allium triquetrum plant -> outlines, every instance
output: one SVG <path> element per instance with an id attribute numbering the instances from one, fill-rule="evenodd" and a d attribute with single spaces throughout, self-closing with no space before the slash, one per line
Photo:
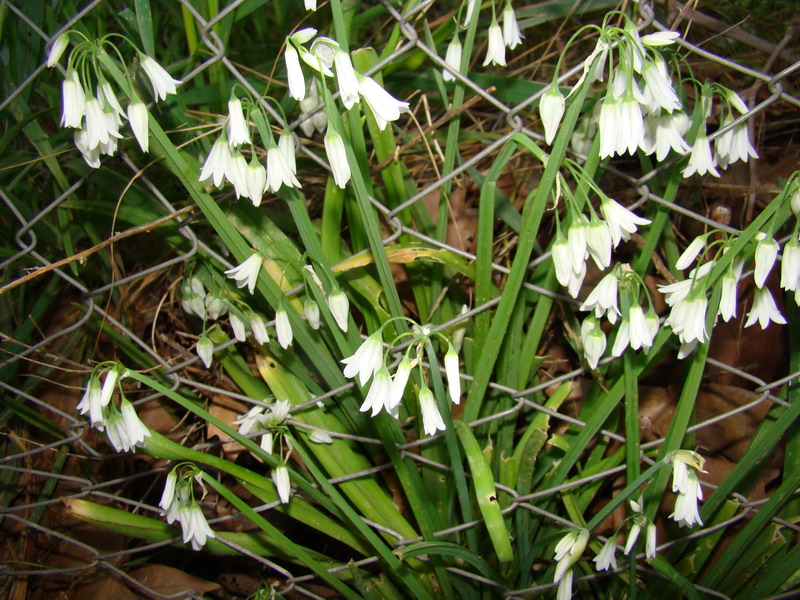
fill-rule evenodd
<path id="1" fill-rule="evenodd" d="M 92 205 L 70 200 L 69 210 L 141 226 L 166 207 L 187 220 L 151 232 L 158 243 L 126 266 L 170 260 L 160 294 L 170 318 L 149 330 L 150 345 L 92 317 L 95 335 L 104 332 L 116 350 L 88 348 L 82 357 L 90 372 L 72 412 L 85 420 L 87 442 L 123 454 L 138 454 L 158 468 L 149 491 L 132 501 L 153 509 L 140 514 L 100 497 L 64 500 L 74 515 L 129 537 L 175 544 L 181 553 L 234 554 L 258 566 L 262 593 L 359 598 L 705 597 L 765 598 L 796 585 L 795 492 L 800 483 L 795 422 L 800 403 L 788 380 L 757 390 L 772 406 L 723 476 L 705 442 L 702 419 L 725 420 L 698 403 L 715 336 L 737 323 L 740 336 L 790 325 L 800 303 L 800 176 L 788 172 L 771 196 L 734 221 L 703 214 L 697 185 L 761 160 L 751 120 L 758 97 L 744 91 L 752 82 L 743 75 L 708 78 L 694 61 L 685 26 L 670 29 L 648 3 L 602 14 L 556 2 L 544 18 L 535 4 L 509 0 L 286 2 L 243 2 L 220 11 L 214 1 L 175 7 L 140 1 L 113 25 L 85 19 L 51 40 L 41 81 L 60 92 L 60 115 L 49 114 L 53 152 L 44 165 L 93 189 Z M 782 477 L 758 505 L 747 504 L 756 469 L 789 436 Z M 646 384 L 660 377 L 680 386 L 662 430 L 650 427 Z M 117 258 L 73 273 L 85 292 L 117 277 Z M 70 226 L 62 214 L 59 248 L 81 248 L 97 237 L 96 229 Z M 144 410 L 157 402 L 169 423 L 156 423 Z M 134 300 L 112 293 L 107 302 L 122 307 Z M 220 395 L 234 400 L 236 410 L 216 406 Z M 558 45 L 545 40 L 560 24 Z"/>

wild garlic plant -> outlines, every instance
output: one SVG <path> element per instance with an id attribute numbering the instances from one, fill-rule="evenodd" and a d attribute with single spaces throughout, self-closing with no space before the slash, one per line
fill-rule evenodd
<path id="1" fill-rule="evenodd" d="M 204 223 L 170 291 L 189 351 L 183 363 L 127 367 L 103 361 L 92 372 L 76 410 L 120 452 L 139 451 L 174 462 L 164 479 L 160 515 L 193 550 L 263 555 L 303 572 L 298 581 L 277 570 L 293 586 L 312 574 L 344 598 L 484 598 L 486 580 L 507 597 L 524 597 L 552 587 L 559 599 L 570 598 L 584 578 L 619 570 L 608 597 L 637 593 L 636 562 L 644 559 L 679 589 L 689 579 L 696 547 L 677 540 L 682 528 L 716 527 L 731 510 L 724 495 L 704 496 L 704 458 L 694 450 L 695 401 L 715 325 L 744 316 L 743 328 L 787 323 L 774 280 L 800 304 L 800 174 L 791 174 L 780 193 L 740 230 L 705 219 L 703 232 L 681 245 L 671 239 L 663 207 L 678 202 L 679 187 L 758 157 L 747 126 L 748 106 L 736 92 L 718 83 L 696 80 L 682 53 L 682 32 L 656 28 L 618 10 L 574 33 L 542 89 L 507 116 L 525 115 L 506 138 L 467 125 L 460 112 L 476 70 L 513 80 L 512 69 L 532 51 L 530 11 L 509 0 L 454 2 L 442 19 L 423 23 L 415 42 L 404 46 L 412 20 L 360 38 L 355 30 L 374 13 L 354 14 L 340 2 L 292 1 L 290 26 L 276 32 L 275 52 L 268 86 L 255 76 L 216 82 L 216 101 L 196 111 L 177 103 L 190 79 L 180 81 L 117 33 L 93 42 L 74 30 L 55 40 L 46 64 L 54 67 L 72 44 L 62 85 L 62 126 L 75 130 L 75 146 L 94 170 L 122 144 L 126 119 L 138 146 L 177 179 Z M 645 445 L 640 428 L 639 381 L 665 356 L 672 338 L 688 372 L 672 419 L 657 444 Z M 214 431 L 223 446 L 235 441 L 242 460 L 180 442 L 144 424 L 122 390 L 122 381 L 156 393 Z M 475 254 L 446 242 L 454 185 L 468 196 L 475 171 Z M 405 156 L 413 144 L 424 144 L 437 175 L 438 215 L 418 202 L 425 194 Z M 429 98 L 425 87 L 406 89 L 420 63 L 423 83 L 441 91 L 447 137 L 420 123 Z M 500 184 L 515 160 L 535 164 L 537 175 L 526 195 Z M 142 99 L 148 81 L 155 101 L 203 122 L 198 138 L 173 115 L 157 119 Z M 214 521 L 208 493 L 250 521 L 245 531 L 230 531 L 224 520 Z M 291 539 L 270 519 L 271 509 L 299 522 L 312 539 Z M 551 361 L 544 334 L 553 323 L 564 328 L 566 353 Z M 202 392 L 223 390 L 241 403 L 234 411 L 213 411 Z M 563 76 L 588 35 L 590 46 L 573 82 Z M 490 163 L 468 163 L 473 139 L 490 147 Z M 434 3 L 407 2 L 401 15 L 440 10 Z M 766 455 L 764 435 L 742 464 L 752 467 Z M 507 227 L 518 234 L 508 253 L 497 251 Z M 738 472 L 726 495 L 741 488 L 748 474 Z M 393 19 L 396 2 L 371 8 Z M 622 172 L 623 186 L 604 177 L 604 170 Z M 559 370 L 558 362 L 570 363 L 572 385 Z M 787 426 L 779 414 L 763 427 Z M 364 40 L 387 48 L 353 47 Z"/>

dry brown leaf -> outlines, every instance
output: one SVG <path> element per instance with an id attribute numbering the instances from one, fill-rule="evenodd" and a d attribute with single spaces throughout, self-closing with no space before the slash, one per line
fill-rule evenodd
<path id="1" fill-rule="evenodd" d="M 148 588 L 162 595 L 171 595 L 190 590 L 199 595 L 219 589 L 221 586 L 217 583 L 202 579 L 166 565 L 152 564 L 140 567 L 131 571 L 130 575 Z"/>
<path id="2" fill-rule="evenodd" d="M 214 395 L 209 409 L 209 413 L 224 423 L 236 429 L 232 422 L 252 408 L 243 402 L 223 395 Z M 223 451 L 227 458 L 233 458 L 241 452 L 245 448 L 237 442 L 233 441 L 223 445 Z M 223 440 L 228 438 L 229 436 L 209 421 L 207 424 L 207 439 L 216 436 Z"/>

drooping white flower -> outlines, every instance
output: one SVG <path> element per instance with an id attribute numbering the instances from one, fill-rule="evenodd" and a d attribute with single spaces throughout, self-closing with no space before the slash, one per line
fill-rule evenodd
<path id="1" fill-rule="evenodd" d="M 293 134 L 288 130 L 284 130 L 279 137 L 278 146 L 282 153 L 290 169 L 293 176 L 296 176 L 296 147 Z"/>
<path id="2" fill-rule="evenodd" d="M 704 278 L 708 276 L 715 265 L 715 261 L 711 260 L 691 270 L 688 275 L 688 278 L 672 284 L 658 286 L 659 291 L 665 295 L 665 301 L 669 306 L 673 306 L 687 298 L 692 290 L 700 284 Z"/>
<path id="3" fill-rule="evenodd" d="M 264 194 L 267 188 L 267 172 L 265 166 L 258 162 L 254 156 L 246 168 L 244 176 L 247 193 L 246 196 L 251 199 L 254 206 L 260 206 Z"/>
<path id="4" fill-rule="evenodd" d="M 445 430 L 446 428 L 443 420 L 436 405 L 436 401 L 430 389 L 424 383 L 420 390 L 418 398 L 423 422 L 423 430 L 428 435 L 433 435 L 439 430 Z"/>
<path id="5" fill-rule="evenodd" d="M 98 426 L 101 430 L 105 422 L 104 407 L 101 398 L 101 386 L 99 378 L 95 375 L 92 375 L 87 383 L 86 390 L 81 400 L 76 407 L 77 411 L 82 415 L 89 414 L 90 422 L 93 426 Z"/>
<path id="6" fill-rule="evenodd" d="M 581 326 L 581 338 L 584 354 L 588 364 L 591 369 L 596 369 L 599 361 L 605 351 L 607 344 L 606 337 L 594 316 L 590 315 L 583 322 Z"/>
<path id="7" fill-rule="evenodd" d="M 656 539 L 657 535 L 657 531 L 656 526 L 652 522 L 648 522 L 646 529 L 646 535 L 645 554 L 647 559 L 651 559 L 655 557 L 656 553 L 657 540 Z"/>
<path id="8" fill-rule="evenodd" d="M 229 321 L 236 340 L 242 342 L 246 341 L 246 326 L 243 320 L 232 310 L 229 313 Z"/>
<path id="9" fill-rule="evenodd" d="M 115 367 L 107 371 L 102 387 L 99 401 L 101 406 L 108 406 L 116 390 L 119 379 L 119 370 Z"/>
<path id="10" fill-rule="evenodd" d="M 779 248 L 778 244 L 774 239 L 763 232 L 759 232 L 754 238 L 757 242 L 757 246 L 755 252 L 755 260 L 754 281 L 756 286 L 760 288 L 764 286 L 776 260 Z"/>
<path id="11" fill-rule="evenodd" d="M 780 312 L 769 289 L 765 288 L 756 288 L 754 292 L 753 306 L 749 312 L 744 327 L 748 327 L 754 325 L 757 321 L 762 329 L 766 329 L 771 321 L 777 324 L 787 324 L 786 320 Z"/>
<path id="12" fill-rule="evenodd" d="M 616 554 L 616 544 L 613 538 L 609 538 L 603 546 L 600 552 L 594 559 L 596 571 L 598 572 L 606 570 L 617 570 Z"/>
<path id="13" fill-rule="evenodd" d="M 153 87 L 154 96 L 156 100 L 164 100 L 168 94 L 176 94 L 176 86 L 183 82 L 172 78 L 166 70 L 152 58 L 146 55 L 140 53 L 140 59 L 142 67 L 150 80 Z"/>
<path id="14" fill-rule="evenodd" d="M 579 266 L 580 271 L 570 270 L 569 281 L 566 287 L 568 292 L 572 298 L 577 298 L 582 286 L 587 271 L 585 262 L 581 262 Z"/>
<path id="15" fill-rule="evenodd" d="M 630 324 L 627 317 L 623 317 L 618 327 L 617 326 L 616 336 L 611 351 L 611 355 L 614 357 L 620 357 L 630 343 Z"/>
<path id="16" fill-rule="evenodd" d="M 545 140 L 548 145 L 552 143 L 556 134 L 561 120 L 565 111 L 565 100 L 558 88 L 557 83 L 554 81 L 540 98 L 539 111 L 542 122 L 545 132 Z"/>
<path id="17" fill-rule="evenodd" d="M 681 129 L 685 114 L 677 111 L 672 114 L 662 114 L 654 116 L 650 116 L 645 119 L 645 132 L 642 149 L 648 154 L 655 153 L 657 160 L 662 161 L 666 158 L 671 150 L 682 155 L 692 150 L 682 136 Z"/>
<path id="18" fill-rule="evenodd" d="M 334 54 L 334 62 L 341 100 L 345 107 L 349 110 L 358 101 L 359 95 L 359 84 L 349 54 L 337 47 Z"/>
<path id="19" fill-rule="evenodd" d="M 282 348 L 285 349 L 292 343 L 293 337 L 293 331 L 286 310 L 282 308 L 280 308 L 276 311 L 275 322 L 276 333 L 278 341 Z"/>
<path id="20" fill-rule="evenodd" d="M 90 149 L 94 148 L 102 144 L 108 144 L 111 138 L 121 138 L 116 120 L 112 113 L 105 112 L 97 97 L 91 97 L 86 102 L 85 107 L 86 129 L 88 137 L 87 142 Z"/>
<path id="21" fill-rule="evenodd" d="M 460 72 L 463 52 L 463 47 L 461 43 L 457 31 L 446 49 L 445 62 L 454 72 Z M 457 78 L 447 69 L 443 69 L 443 79 L 446 81 L 453 81 Z"/>
<path id="22" fill-rule="evenodd" d="M 318 110 L 311 115 L 311 111 L 315 110 L 320 104 L 320 98 L 317 91 L 315 78 L 309 79 L 307 91 L 305 97 L 299 102 L 300 114 L 300 127 L 306 136 L 311 136 L 315 130 L 321 132 L 325 130 L 328 122 L 327 113 L 324 109 Z"/>
<path id="23" fill-rule="evenodd" d="M 506 4 L 502 14 L 503 28 L 503 39 L 506 46 L 512 50 L 522 43 L 523 36 L 521 33 L 516 17 L 515 12 L 509 0 Z"/>
<path id="24" fill-rule="evenodd" d="M 62 85 L 62 102 L 63 106 L 62 111 L 61 126 L 66 127 L 80 128 L 85 111 L 86 95 L 82 87 L 79 76 L 76 70 L 70 69 L 67 73 Z"/>
<path id="25" fill-rule="evenodd" d="M 633 94 L 625 93 L 619 101 L 617 107 L 618 128 L 617 135 L 616 153 L 621 156 L 626 151 L 632 155 L 643 145 L 644 135 L 644 121 L 642 111 L 642 103 L 635 98 Z"/>
<path id="26" fill-rule="evenodd" d="M 190 506 L 182 507 L 178 512 L 178 519 L 181 525 L 183 533 L 182 543 L 191 543 L 193 550 L 198 551 L 205 545 L 208 539 L 216 538 L 216 534 L 210 527 L 200 507 L 195 501 Z"/>
<path id="27" fill-rule="evenodd" d="M 303 303 L 304 314 L 310 327 L 315 330 L 319 329 L 321 324 L 320 319 L 320 309 L 318 304 L 313 300 L 306 298 Z"/>
<path id="28" fill-rule="evenodd" d="M 654 59 L 645 61 L 642 72 L 643 77 L 646 83 L 646 89 L 658 106 L 670 113 L 681 108 L 681 103 L 672 85 L 664 59 L 659 54 L 655 54 Z"/>
<path id="29" fill-rule="evenodd" d="M 728 144 L 723 155 L 718 153 L 717 159 L 719 164 L 722 168 L 726 168 L 731 164 L 740 160 L 747 163 L 750 157 L 756 159 L 760 157 L 750 142 L 748 128 L 746 123 L 741 123 L 729 132 Z"/>
<path id="30" fill-rule="evenodd" d="M 48 68 L 52 68 L 58 64 L 69 43 L 69 39 L 67 34 L 60 34 L 52 44 L 49 51 L 46 65 Z"/>
<path id="31" fill-rule="evenodd" d="M 248 198 L 250 193 L 248 185 L 248 164 L 246 160 L 239 150 L 235 150 L 231 157 L 229 178 L 234 187 L 237 199 L 243 196 Z"/>
<path id="32" fill-rule="evenodd" d="M 317 10 L 317 0 L 304 0 L 304 5 L 306 10 L 311 11 L 313 11 Z"/>
<path id="33" fill-rule="evenodd" d="M 186 277 L 181 284 L 181 305 L 186 313 L 205 319 L 206 314 L 206 305 L 205 301 L 206 295 L 206 289 L 203 285 L 203 281 L 198 277 L 194 276 L 192 277 Z"/>
<path id="34" fill-rule="evenodd" d="M 305 44 L 312 40 L 317 34 L 317 29 L 312 27 L 308 27 L 296 31 L 290 36 L 292 40 L 301 45 Z"/>
<path id="35" fill-rule="evenodd" d="M 384 130 L 387 126 L 387 122 L 398 120 L 401 114 L 407 112 L 409 107 L 407 102 L 399 101 L 390 94 L 372 78 L 356 73 L 356 77 L 358 84 L 358 89 L 362 97 L 370 108 L 376 120 L 376 122 L 380 130 Z"/>
<path id="36" fill-rule="evenodd" d="M 146 437 L 150 437 L 151 433 L 141 420 L 136 412 L 134 407 L 127 399 L 123 398 L 120 405 L 120 409 L 128 440 L 130 445 L 130 449 L 142 443 Z"/>
<path id="37" fill-rule="evenodd" d="M 306 89 L 305 80 L 299 60 L 299 54 L 292 44 L 287 42 L 286 49 L 284 55 L 286 66 L 289 91 L 291 97 L 298 101 L 302 101 L 305 97 Z"/>
<path id="38" fill-rule="evenodd" d="M 571 530 L 559 541 L 555 548 L 555 554 L 554 558 L 557 562 L 556 569 L 554 575 L 554 583 L 560 581 L 574 563 L 579 559 L 583 552 L 589 539 L 589 531 L 585 529 L 581 528 Z"/>
<path id="39" fill-rule="evenodd" d="M 143 152 L 147 153 L 149 149 L 149 112 L 143 102 L 137 98 L 136 100 L 128 105 L 127 114 L 131 129 L 135 137 Z"/>
<path id="40" fill-rule="evenodd" d="M 600 318 L 607 314 L 610 322 L 615 323 L 620 313 L 618 306 L 618 288 L 619 280 L 615 269 L 602 278 L 580 307 L 580 311 L 594 311 L 595 317 Z"/>
<path id="41" fill-rule="evenodd" d="M 556 600 L 571 600 L 572 595 L 573 571 L 570 567 L 559 581 Z"/>
<path id="42" fill-rule="evenodd" d="M 699 254 L 705 247 L 707 235 L 700 235 L 695 238 L 687 247 L 678 259 L 675 266 L 680 270 L 684 270 L 693 263 Z"/>
<path id="43" fill-rule="evenodd" d="M 593 218 L 590 223 L 586 232 L 587 248 L 592 258 L 599 269 L 603 270 L 611 265 L 611 257 L 613 242 L 611 231 L 607 223 L 596 218 Z"/>
<path id="44" fill-rule="evenodd" d="M 198 355 L 207 369 L 210 368 L 213 361 L 214 347 L 213 343 L 204 333 L 198 340 L 196 347 L 196 351 Z"/>
<path id="45" fill-rule="evenodd" d="M 651 334 L 651 330 L 646 321 L 642 307 L 637 304 L 630 307 L 627 319 L 629 324 L 630 330 L 629 334 L 630 338 L 630 345 L 632 349 L 637 350 L 641 348 L 647 351 L 652 346 L 653 340 Z"/>
<path id="46" fill-rule="evenodd" d="M 584 269 L 585 262 L 588 257 L 586 236 L 588 228 L 588 224 L 581 214 L 570 226 L 567 232 L 567 238 L 570 250 L 571 264 L 571 268 L 574 274 L 580 274 Z"/>
<path id="47" fill-rule="evenodd" d="M 203 182 L 211 177 L 214 184 L 217 188 L 221 188 L 223 181 L 228 177 L 232 170 L 232 155 L 225 136 L 221 135 L 215 142 L 201 170 L 198 181 Z"/>
<path id="48" fill-rule="evenodd" d="M 333 440 L 330 434 L 327 433 L 327 432 L 315 429 L 311 432 L 309 436 L 309 440 L 314 443 L 321 444 L 332 444 Z"/>
<path id="49" fill-rule="evenodd" d="M 674 510 L 670 517 L 674 519 L 681 527 L 685 526 L 690 527 L 703 524 L 699 513 L 697 501 L 702 499 L 702 490 L 697 477 L 693 470 L 687 470 L 685 490 L 678 493 L 676 497 Z"/>
<path id="50" fill-rule="evenodd" d="M 283 504 L 288 503 L 290 498 L 291 486 L 288 469 L 286 465 L 282 464 L 274 468 L 272 472 L 272 480 L 275 485 L 280 501 Z"/>
<path id="51" fill-rule="evenodd" d="M 466 4 L 467 8 L 464 19 L 463 24 L 464 28 L 468 26 L 471 20 L 473 15 L 476 11 L 477 8 L 478 11 L 480 10 L 481 0 L 466 0 Z"/>
<path id="52" fill-rule="evenodd" d="M 461 388 L 461 383 L 459 373 L 459 359 L 451 343 L 444 358 L 444 363 L 448 386 L 448 391 L 452 402 L 455 404 L 460 404 Z"/>
<path id="53" fill-rule="evenodd" d="M 716 168 L 717 163 L 715 158 L 712 155 L 710 144 L 704 130 L 698 132 L 688 163 L 682 172 L 683 177 L 687 178 L 694 174 L 702 175 L 709 173 L 716 177 L 720 176 Z"/>
<path id="54" fill-rule="evenodd" d="M 721 292 L 719 309 L 719 313 L 726 322 L 737 315 L 737 287 L 743 268 L 743 262 L 740 260 L 734 264 L 733 268 L 724 274 L 721 280 Z"/>
<path id="55" fill-rule="evenodd" d="M 283 184 L 289 187 L 301 188 L 300 184 L 295 175 L 283 152 L 278 146 L 273 144 L 267 151 L 267 188 L 274 193 L 278 191 Z"/>
<path id="56" fill-rule="evenodd" d="M 404 356 L 397 368 L 393 377 L 389 394 L 389 399 L 386 403 L 387 412 L 393 413 L 400 403 L 408 381 L 413 365 L 406 355 Z"/>
<path id="57" fill-rule="evenodd" d="M 117 452 L 126 452 L 134 446 L 129 439 L 127 429 L 121 414 L 117 409 L 112 406 L 105 424 L 105 428 L 109 441 Z"/>
<path id="58" fill-rule="evenodd" d="M 551 253 L 553 262 L 555 267 L 557 280 L 563 287 L 569 284 L 572 272 L 572 258 L 568 241 L 559 230 L 557 233 L 556 238 L 551 247 Z"/>
<path id="59" fill-rule="evenodd" d="M 641 43 L 647 46 L 656 47 L 670 45 L 680 38 L 680 33 L 675 31 L 661 31 L 645 35 L 640 38 Z"/>
<path id="60" fill-rule="evenodd" d="M 246 436 L 253 432 L 257 431 L 264 426 L 266 417 L 265 412 L 265 407 L 261 405 L 257 405 L 248 410 L 248 412 L 234 420 L 233 424 L 238 425 L 238 431 L 242 436 Z"/>
<path id="61" fill-rule="evenodd" d="M 262 265 L 262 257 L 259 253 L 254 253 L 239 265 L 224 272 L 228 277 L 235 280 L 238 288 L 247 287 L 251 295 L 254 291 L 260 269 Z"/>
<path id="62" fill-rule="evenodd" d="M 373 381 L 363 403 L 360 408 L 360 412 L 366 412 L 371 410 L 373 417 L 377 415 L 382 408 L 386 407 L 387 411 L 391 395 L 392 380 L 388 371 L 384 364 L 381 364 L 374 375 Z"/>
<path id="63" fill-rule="evenodd" d="M 259 345 L 263 345 L 269 342 L 269 337 L 265 321 L 259 314 L 251 311 L 249 314 L 249 321 L 251 330 L 256 341 Z"/>
<path id="64" fill-rule="evenodd" d="M 334 65 L 335 50 L 339 48 L 338 42 L 329 38 L 323 37 L 318 37 L 311 46 L 311 53 L 301 48 L 299 52 L 301 60 L 313 69 L 327 77 L 333 77 L 334 73 L 332 69 Z"/>
<path id="65" fill-rule="evenodd" d="M 672 306 L 671 310 L 666 322 L 679 337 L 682 343 L 688 343 L 694 340 L 703 343 L 709 339 L 705 328 L 707 305 L 707 298 L 703 292 L 680 301 Z"/>
<path id="66" fill-rule="evenodd" d="M 74 141 L 76 148 L 80 151 L 85 162 L 92 168 L 96 169 L 100 167 L 100 147 L 90 148 L 88 144 L 88 132 L 84 129 L 78 129 L 74 135 Z"/>
<path id="67" fill-rule="evenodd" d="M 205 298 L 205 308 L 209 319 L 213 321 L 217 320 L 228 311 L 228 306 L 217 293 L 209 292 Z"/>
<path id="68" fill-rule="evenodd" d="M 487 33 L 488 44 L 487 53 L 484 61 L 483 66 L 494 64 L 498 66 L 506 66 L 505 51 L 505 46 L 502 31 L 500 26 L 494 17 Z"/>
<path id="69" fill-rule="evenodd" d="M 327 298 L 327 304 L 337 324 L 342 331 L 346 333 L 348 328 L 349 306 L 349 301 L 346 295 L 341 289 L 338 289 Z"/>
<path id="70" fill-rule="evenodd" d="M 781 261 L 781 289 L 795 291 L 800 290 L 800 242 L 794 237 L 784 245 Z"/>
<path id="71" fill-rule="evenodd" d="M 233 148 L 250 143 L 250 135 L 248 126 L 244 116 L 241 100 L 237 97 L 229 99 L 228 106 L 228 120 L 227 124 L 228 134 L 228 144 Z"/>
<path id="72" fill-rule="evenodd" d="M 110 84 L 106 80 L 101 80 L 97 87 L 97 98 L 103 107 L 103 110 L 106 111 L 105 105 L 111 107 L 114 121 L 117 128 L 122 125 L 126 116 Z"/>
<path id="73" fill-rule="evenodd" d="M 351 172 L 348 161 L 343 139 L 339 133 L 329 124 L 324 140 L 326 152 L 331 168 L 335 183 L 339 187 L 344 189 L 351 176 Z"/>
<path id="74" fill-rule="evenodd" d="M 173 469 L 167 475 L 163 492 L 160 500 L 159 505 L 165 511 L 169 509 L 176 497 L 175 493 L 176 489 L 177 477 L 176 471 Z"/>
<path id="75" fill-rule="evenodd" d="M 638 216 L 612 199 L 604 198 L 601 204 L 600 209 L 604 217 L 612 238 L 614 247 L 618 246 L 622 239 L 629 240 L 630 234 L 637 231 L 637 226 L 643 226 L 651 223 L 650 220 Z"/>
<path id="76" fill-rule="evenodd" d="M 367 338 L 356 351 L 353 355 L 340 361 L 345 366 L 343 373 L 345 377 L 351 379 L 358 375 L 359 379 L 360 385 L 365 385 L 368 380 L 383 364 L 382 330 L 378 330 Z"/>
<path id="77" fill-rule="evenodd" d="M 641 531 L 641 524 L 639 519 L 636 519 L 630 529 L 629 533 L 624 550 L 624 555 L 629 555 L 633 549 L 635 545 Z"/>

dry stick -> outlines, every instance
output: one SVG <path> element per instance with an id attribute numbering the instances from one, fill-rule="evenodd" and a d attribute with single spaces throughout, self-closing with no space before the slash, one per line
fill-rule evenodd
<path id="1" fill-rule="evenodd" d="M 372 170 L 377 171 L 382 170 L 392 162 L 397 160 L 401 152 L 405 151 L 420 140 L 446 123 L 454 117 L 460 114 L 471 107 L 483 98 L 476 95 L 471 98 L 454 110 L 451 110 L 432 124 L 426 127 L 419 133 L 409 141 L 403 144 L 397 148 L 393 156 L 387 158 Z M 495 86 L 492 86 L 485 91 L 491 94 L 496 90 Z"/>
<path id="2" fill-rule="evenodd" d="M 59 268 L 76 260 L 82 260 L 94 253 L 104 248 L 117 242 L 132 236 L 151 231 L 153 229 L 174 219 L 194 211 L 197 208 L 193 206 L 188 206 L 147 224 L 132 228 L 123 232 L 118 233 L 90 248 L 45 266 L 38 268 L 24 276 L 17 279 L 0 288 L 0 295 L 5 293 L 16 287 L 50 271 Z"/>

